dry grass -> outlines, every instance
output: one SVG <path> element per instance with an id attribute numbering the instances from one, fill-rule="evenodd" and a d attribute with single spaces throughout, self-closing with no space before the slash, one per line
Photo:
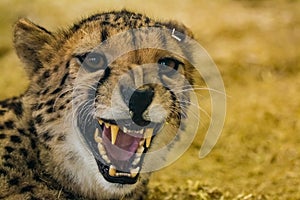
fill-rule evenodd
<path id="1" fill-rule="evenodd" d="M 29 5 L 27 1 L 8 0 L 1 0 L 0 5 L 1 16 L 0 21 L 0 99 L 16 95 L 25 90 L 27 82 L 22 71 L 21 66 L 12 50 L 11 43 L 11 25 L 20 16 L 26 16 L 38 23 L 47 27 L 51 30 L 67 25 L 83 16 L 98 11 L 126 8 L 144 13 L 159 19 L 176 19 L 183 22 L 193 30 L 199 42 L 205 47 L 217 64 L 223 76 L 228 96 L 228 108 L 226 122 L 221 138 L 212 153 L 202 160 L 198 159 L 198 153 L 201 142 L 201 130 L 190 149 L 174 164 L 154 174 L 150 187 L 149 199 L 300 199 L 300 120 L 300 78 L 299 74 L 300 66 L 300 1 L 284 0 L 271 1 L 267 0 L 256 1 L 238 0 L 210 1 L 198 0 L 177 1 L 165 0 L 163 4 L 159 1 L 115 0 L 106 1 L 92 0 L 83 2 L 78 0 L 70 1 L 32 1 Z"/>

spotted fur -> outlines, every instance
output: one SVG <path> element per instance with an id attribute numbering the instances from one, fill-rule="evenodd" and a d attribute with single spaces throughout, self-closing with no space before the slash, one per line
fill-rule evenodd
<path id="1" fill-rule="evenodd" d="M 79 96 L 74 98 L 74 89 L 76 81 L 90 81 L 83 76 L 81 80 L 77 78 L 80 65 L 77 57 L 90 51 L 102 42 L 116 34 L 132 29 L 136 29 L 144 27 L 158 27 L 177 31 L 192 37 L 190 31 L 185 27 L 175 22 L 164 22 L 156 21 L 145 16 L 123 10 L 123 11 L 96 14 L 82 20 L 66 30 L 51 32 L 37 25 L 26 19 L 21 19 L 14 25 L 14 44 L 17 54 L 24 64 L 25 69 L 30 81 L 29 89 L 20 97 L 5 100 L 0 102 L 0 198 L 15 200 L 16 199 L 139 199 L 145 198 L 149 174 L 141 174 L 136 184 L 130 185 L 114 184 L 106 182 L 100 173 L 93 156 L 88 153 L 86 145 L 74 131 L 74 124 L 70 123 L 74 101 L 80 102 L 88 95 L 85 87 L 78 87 Z M 110 72 L 103 72 L 101 76 L 100 85 L 97 91 L 96 104 L 108 105 L 112 102 L 108 97 L 118 80 L 118 74 L 125 73 L 129 70 L 134 70 L 134 66 L 155 61 L 156 57 L 161 56 L 157 50 L 145 50 L 140 53 L 131 52 L 123 56 L 113 63 Z M 155 90 L 156 94 L 153 101 L 162 106 L 165 110 L 169 110 L 167 119 L 170 124 L 178 128 L 178 122 L 180 115 L 176 101 L 172 103 L 172 93 L 166 91 L 158 86 Z M 183 72 L 188 80 L 192 82 L 191 69 L 186 66 Z M 153 143 L 153 147 L 165 144 L 157 137 Z M 167 40 L 171 39 L 159 37 L 155 42 L 168 44 Z M 173 38 L 172 45 L 176 45 L 178 41 Z M 99 114 L 102 108 L 97 107 Z M 174 112 L 169 111 L 173 108 Z"/>

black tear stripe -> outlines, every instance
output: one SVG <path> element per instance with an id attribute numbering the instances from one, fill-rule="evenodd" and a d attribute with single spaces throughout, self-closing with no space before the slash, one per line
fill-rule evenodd
<path id="1" fill-rule="evenodd" d="M 101 85 L 109 78 L 111 71 L 110 67 L 108 65 L 106 69 L 105 69 L 103 77 L 100 79 L 96 88 L 100 87 L 98 86 Z"/>
<path id="2" fill-rule="evenodd" d="M 91 114 L 94 113 L 93 109 L 95 109 L 95 103 L 94 99 L 96 98 L 98 91 L 98 87 L 104 83 L 109 77 L 111 70 L 108 66 L 104 72 L 104 73 L 103 77 L 91 88 L 96 88 L 96 90 L 92 89 L 88 89 L 88 96 L 86 100 L 87 102 L 82 106 L 78 108 L 77 119 L 79 129 L 81 133 L 87 141 L 88 144 L 90 142 L 88 141 L 93 141 L 93 136 L 97 125 L 94 120 L 94 116 Z M 90 110 L 86 111 L 88 107 Z M 88 101 L 92 99 L 94 101 Z"/>
<path id="3" fill-rule="evenodd" d="M 177 115 L 176 113 L 176 115 L 178 118 L 180 122 L 182 118 L 183 117 L 185 116 L 182 116 L 182 113 L 183 111 L 178 100 L 177 99 L 175 94 L 172 90 L 167 87 L 165 87 L 166 90 L 170 92 L 172 101 L 172 103 L 171 107 L 175 107 L 174 108 L 178 107 L 179 111 Z M 177 104 L 180 106 L 175 105 Z"/>

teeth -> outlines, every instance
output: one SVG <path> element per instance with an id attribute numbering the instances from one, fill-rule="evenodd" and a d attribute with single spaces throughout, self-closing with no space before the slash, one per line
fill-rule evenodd
<path id="1" fill-rule="evenodd" d="M 132 178 L 136 177 L 140 169 L 140 167 L 136 167 L 138 168 L 132 169 L 130 170 L 130 174 Z"/>
<path id="2" fill-rule="evenodd" d="M 128 129 L 125 127 L 124 126 L 123 131 L 124 133 L 128 133 Z"/>
<path id="3" fill-rule="evenodd" d="M 110 124 L 108 123 L 104 123 L 106 128 L 109 128 L 110 126 Z"/>
<path id="4" fill-rule="evenodd" d="M 145 129 L 140 129 L 142 130 L 138 131 L 139 134 L 143 134 L 144 130 Z"/>
<path id="5" fill-rule="evenodd" d="M 133 178 L 136 177 L 139 172 L 140 168 L 141 167 L 134 168 L 136 169 L 130 169 L 130 173 L 118 172 L 117 171 L 115 166 L 114 165 L 110 165 L 109 170 L 109 175 L 114 177 L 117 176 L 117 177 L 121 176 L 125 176 Z"/>
<path id="6" fill-rule="evenodd" d="M 145 139 L 141 139 L 140 143 L 139 141 L 139 146 L 143 146 L 145 142 Z"/>
<path id="7" fill-rule="evenodd" d="M 99 142 L 98 144 L 98 151 L 99 151 L 101 155 L 106 155 L 106 152 L 103 146 L 103 144 L 102 146 Z"/>
<path id="8" fill-rule="evenodd" d="M 136 156 L 133 162 L 132 161 L 132 165 L 137 165 L 139 163 L 140 159 L 140 155 L 136 155 Z"/>
<path id="9" fill-rule="evenodd" d="M 146 139 L 146 147 L 148 148 L 149 147 L 151 142 L 151 138 L 153 134 L 153 128 L 148 128 L 147 130 L 146 128 L 144 135 Z"/>
<path id="10" fill-rule="evenodd" d="M 102 155 L 102 157 L 109 165 L 110 161 L 107 156 L 108 155 Z"/>
<path id="11" fill-rule="evenodd" d="M 141 156 L 144 150 L 144 147 L 143 146 L 139 146 L 139 148 L 137 149 L 134 161 L 133 160 L 132 165 L 137 165 L 140 161 Z"/>
<path id="12" fill-rule="evenodd" d="M 104 160 L 105 160 L 109 165 L 110 161 L 107 156 L 104 146 L 102 144 L 102 139 L 103 138 L 99 137 L 99 131 L 100 130 L 96 129 L 94 134 L 94 138 L 95 140 L 98 144 L 98 150 Z"/>
<path id="13" fill-rule="evenodd" d="M 102 143 L 102 139 L 103 138 L 99 137 L 99 130 L 96 128 L 94 135 L 94 140 L 98 143 Z"/>
<path id="14" fill-rule="evenodd" d="M 111 176 L 115 176 L 116 174 L 116 167 L 112 165 L 110 165 L 109 172 L 110 177 Z"/>
<path id="15" fill-rule="evenodd" d="M 111 143 L 114 145 L 116 141 L 119 129 L 119 127 L 115 125 L 111 125 Z"/>
<path id="16" fill-rule="evenodd" d="M 125 176 L 133 178 L 136 177 L 136 176 L 138 173 L 139 172 L 135 173 L 135 172 L 128 174 L 130 173 L 117 172 L 119 173 L 114 173 L 116 174 L 110 176 L 114 176 L 119 177 L 121 176 Z"/>
<path id="17" fill-rule="evenodd" d="M 143 134 L 144 130 L 142 128 L 141 130 L 135 131 L 134 132 L 134 133 L 139 134 Z"/>
<path id="18" fill-rule="evenodd" d="M 144 147 L 142 146 L 141 146 L 137 149 L 137 153 L 142 153 L 144 151 Z"/>
<path id="19" fill-rule="evenodd" d="M 103 121 L 99 119 L 98 121 L 101 126 L 103 123 Z"/>
<path id="20" fill-rule="evenodd" d="M 125 176 L 130 177 L 132 176 L 128 173 L 124 173 L 120 172 L 115 174 L 117 175 L 115 176 Z"/>

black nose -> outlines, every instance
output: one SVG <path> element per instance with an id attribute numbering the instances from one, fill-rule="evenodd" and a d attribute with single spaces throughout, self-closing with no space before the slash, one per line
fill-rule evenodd
<path id="1" fill-rule="evenodd" d="M 148 107 L 151 103 L 153 99 L 154 95 L 154 91 L 152 87 L 147 85 L 143 85 L 145 86 L 139 88 L 135 90 L 131 88 L 123 89 L 122 95 L 124 100 L 128 105 L 129 110 L 132 114 L 131 116 L 133 121 L 138 125 L 140 126 L 144 126 L 148 125 L 151 121 L 148 121 L 143 118 L 143 114 Z"/>

